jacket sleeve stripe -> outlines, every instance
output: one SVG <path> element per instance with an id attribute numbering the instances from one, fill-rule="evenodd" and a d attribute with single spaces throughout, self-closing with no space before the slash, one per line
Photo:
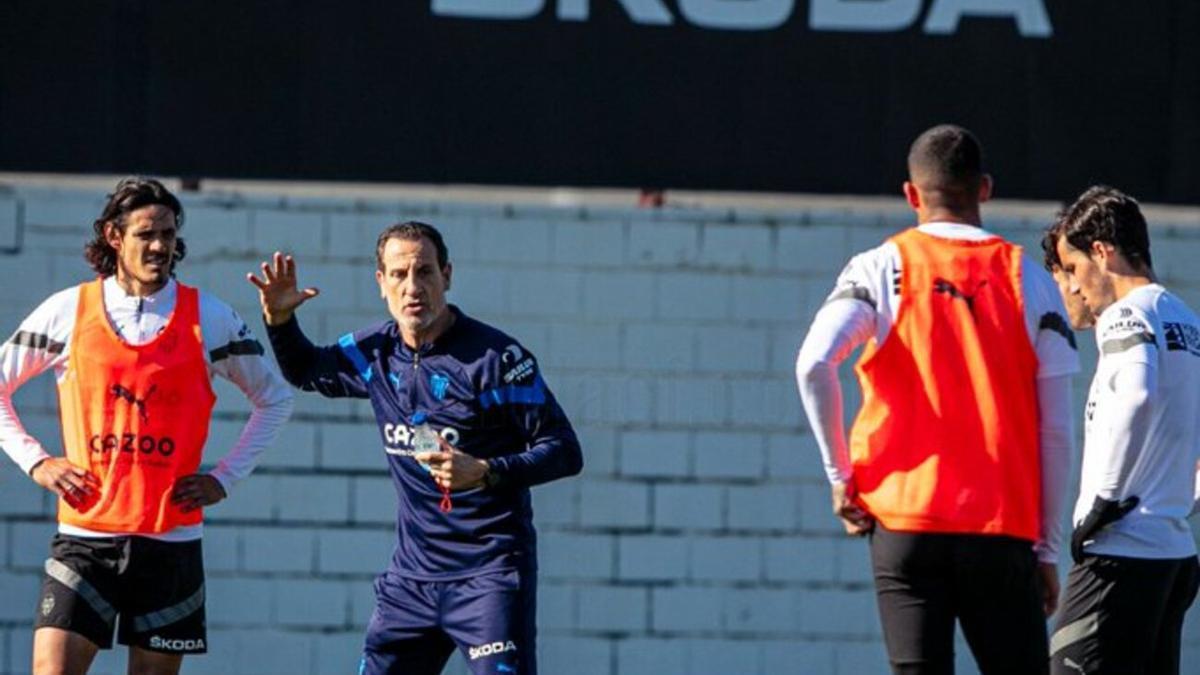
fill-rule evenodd
<path id="1" fill-rule="evenodd" d="M 359 373 L 364 382 L 369 382 L 372 376 L 372 372 L 369 364 L 362 352 L 358 347 L 356 342 L 352 333 L 348 333 L 339 338 L 338 344 L 344 354 L 351 362 Z"/>
<path id="2" fill-rule="evenodd" d="M 527 386 L 508 385 L 492 389 L 483 393 L 479 398 L 481 404 L 485 410 L 498 405 L 513 404 L 540 405 L 546 400 L 544 383 L 539 373 L 531 385 Z"/>

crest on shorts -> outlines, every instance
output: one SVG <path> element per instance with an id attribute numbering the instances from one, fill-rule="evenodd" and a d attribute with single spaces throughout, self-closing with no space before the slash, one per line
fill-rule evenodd
<path id="1" fill-rule="evenodd" d="M 55 601 L 52 595 L 47 595 L 42 599 L 41 606 L 41 611 L 43 616 L 48 616 L 53 610 L 55 606 Z"/>

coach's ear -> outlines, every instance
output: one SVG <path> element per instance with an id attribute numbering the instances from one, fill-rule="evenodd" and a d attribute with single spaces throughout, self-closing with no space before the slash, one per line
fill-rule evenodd
<path id="1" fill-rule="evenodd" d="M 453 268 L 451 263 L 448 261 L 442 269 L 442 273 L 444 278 L 444 291 L 450 290 L 451 286 Z"/>

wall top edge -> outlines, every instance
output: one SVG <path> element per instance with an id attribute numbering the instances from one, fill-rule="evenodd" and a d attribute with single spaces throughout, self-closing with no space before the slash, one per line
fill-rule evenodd
<path id="1" fill-rule="evenodd" d="M 908 221 L 912 215 L 900 195 L 865 196 L 773 193 L 740 193 L 667 190 L 662 208 L 638 208 L 638 190 L 621 188 L 602 188 L 358 183 L 208 179 L 200 180 L 200 190 L 184 191 L 181 178 L 163 178 L 168 188 L 177 192 L 188 206 L 314 210 L 328 211 L 468 215 L 541 219 L 568 216 L 590 219 L 626 219 L 636 221 L 658 221 L 805 224 L 815 215 L 858 222 L 866 220 L 892 225 Z M 0 198 L 24 194 L 59 197 L 71 201 L 100 201 L 123 175 L 10 173 L 0 172 Z M 996 199 L 984 205 L 984 220 L 1016 221 L 1039 227 L 1049 223 L 1061 203 Z M 1143 204 L 1143 211 L 1152 225 L 1200 227 L 1200 206 Z"/>

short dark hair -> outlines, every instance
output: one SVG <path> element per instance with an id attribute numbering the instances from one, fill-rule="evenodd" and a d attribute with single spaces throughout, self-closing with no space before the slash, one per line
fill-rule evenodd
<path id="1" fill-rule="evenodd" d="M 1091 245 L 1098 240 L 1113 245 L 1131 265 L 1152 269 L 1152 262 L 1147 224 L 1136 199 L 1117 189 L 1103 185 L 1097 185 L 1089 188 L 1072 204 L 1064 210 L 1060 218 L 1060 234 L 1075 248 L 1091 255 Z"/>
<path id="2" fill-rule="evenodd" d="M 393 238 L 410 241 L 418 241 L 423 238 L 429 239 L 435 246 L 439 269 L 444 269 L 448 262 L 448 251 L 441 234 L 434 226 L 418 221 L 407 221 L 388 226 L 382 231 L 377 240 L 376 253 L 378 271 L 384 271 L 383 254 L 387 241 Z"/>
<path id="3" fill-rule="evenodd" d="M 928 129 L 917 137 L 911 145 L 907 160 L 910 179 L 926 192 L 936 193 L 935 199 L 945 206 L 960 208 L 977 204 L 979 188 L 983 177 L 983 153 L 981 145 L 973 133 L 963 127 L 951 124 L 941 124 Z"/>
<path id="4" fill-rule="evenodd" d="M 1057 252 L 1057 244 L 1060 233 L 1059 223 L 1055 221 L 1044 233 L 1040 243 L 1043 253 L 1043 263 L 1047 271 L 1051 272 L 1062 267 L 1060 259 Z"/>
<path id="5" fill-rule="evenodd" d="M 126 228 L 128 214 L 145 206 L 160 205 L 171 210 L 175 217 L 177 229 L 182 228 L 184 217 L 181 202 L 160 182 L 151 178 L 132 176 L 120 181 L 112 193 L 107 196 L 108 200 L 100 216 L 93 222 L 94 238 L 85 245 L 84 257 L 96 273 L 106 277 L 116 273 L 117 252 L 109 245 L 104 232 L 110 222 L 122 235 Z M 186 245 L 182 238 L 177 238 L 173 257 L 170 263 L 170 274 L 174 274 L 175 265 L 186 257 Z"/>

